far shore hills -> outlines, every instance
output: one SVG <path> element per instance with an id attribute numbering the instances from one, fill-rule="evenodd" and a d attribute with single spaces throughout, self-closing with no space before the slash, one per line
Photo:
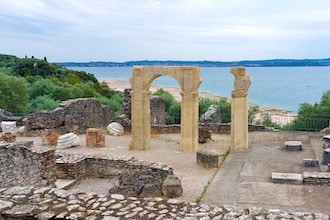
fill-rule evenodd
<path id="1" fill-rule="evenodd" d="M 137 61 L 115 62 L 101 61 L 79 62 L 57 62 L 58 65 L 65 67 L 131 67 L 136 65 L 139 66 L 188 66 L 211 67 L 231 67 L 235 66 L 254 67 L 277 67 L 312 66 L 330 66 L 330 58 L 326 58 L 322 59 L 280 59 L 258 60 L 253 60 L 231 61 L 206 61 L 208 60 L 200 61 L 191 61 L 169 60 L 141 60 Z"/>

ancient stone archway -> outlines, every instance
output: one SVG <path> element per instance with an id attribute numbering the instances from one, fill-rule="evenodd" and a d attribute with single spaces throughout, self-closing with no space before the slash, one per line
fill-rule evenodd
<path id="1" fill-rule="evenodd" d="M 151 84 L 157 77 L 167 75 L 173 77 L 179 84 L 181 88 L 181 94 L 182 98 L 181 107 L 181 150 L 184 152 L 193 152 L 197 150 L 198 146 L 198 89 L 201 82 L 200 70 L 199 67 L 184 67 L 134 66 L 132 76 L 130 80 L 132 91 L 131 90 L 132 104 L 132 141 L 131 150 L 146 150 L 150 148 L 150 99 L 151 93 L 149 90 Z"/>

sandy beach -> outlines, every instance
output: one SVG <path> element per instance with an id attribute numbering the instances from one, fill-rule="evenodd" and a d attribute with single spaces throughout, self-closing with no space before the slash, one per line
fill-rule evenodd
<path id="1" fill-rule="evenodd" d="M 100 83 L 101 82 L 105 82 L 109 87 L 110 88 L 117 91 L 125 91 L 123 90 L 127 88 L 131 88 L 131 86 L 129 80 L 117 79 L 108 78 L 104 79 L 100 78 L 102 79 L 98 79 Z M 180 93 L 181 91 L 179 87 L 163 87 L 152 85 L 151 84 L 150 91 L 151 93 L 155 92 L 159 89 L 162 88 L 166 91 L 173 95 L 173 96 L 176 100 L 181 101 L 181 97 Z M 204 92 L 200 92 L 199 95 L 202 98 L 207 98 L 216 99 L 221 98 L 221 96 L 209 93 Z"/>
<path id="2" fill-rule="evenodd" d="M 297 116 L 297 114 L 284 110 L 272 108 L 269 108 L 265 109 L 260 109 L 260 113 L 259 111 L 256 115 L 255 121 L 262 120 L 262 116 L 268 115 L 272 121 L 273 122 L 277 124 L 282 126 L 291 123 Z M 118 79 L 108 78 L 98 78 L 99 82 L 105 82 L 109 87 L 110 88 L 117 91 L 123 91 L 127 88 L 131 88 L 131 86 L 129 80 Z M 152 85 L 151 84 L 150 91 L 155 93 L 158 89 L 162 88 L 166 91 L 173 95 L 173 96 L 176 100 L 181 101 L 181 97 L 180 93 L 181 91 L 179 87 L 163 87 Z M 199 95 L 200 98 L 204 98 L 217 99 L 223 97 L 221 96 L 204 92 L 200 92 Z M 229 97 L 228 100 L 230 101 Z"/>

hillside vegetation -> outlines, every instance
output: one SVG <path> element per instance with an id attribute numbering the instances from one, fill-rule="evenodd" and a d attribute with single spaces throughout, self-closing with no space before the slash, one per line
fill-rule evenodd
<path id="1" fill-rule="evenodd" d="M 30 113 L 42 110 L 48 110 L 55 109 L 61 101 L 76 98 L 85 98 L 96 97 L 102 104 L 109 105 L 114 115 L 119 114 L 121 110 L 122 93 L 117 91 L 112 90 L 104 83 L 99 83 L 93 74 L 80 71 L 69 70 L 58 65 L 49 63 L 46 58 L 42 59 L 33 58 L 18 58 L 14 56 L 0 54 L 0 108 L 4 109 L 14 114 L 23 116 Z"/>

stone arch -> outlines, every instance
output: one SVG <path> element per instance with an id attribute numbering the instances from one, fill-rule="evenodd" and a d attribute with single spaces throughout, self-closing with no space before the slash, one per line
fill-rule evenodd
<path id="1" fill-rule="evenodd" d="M 181 150 L 184 152 L 193 152 L 197 150 L 198 146 L 198 89 L 201 82 L 200 67 L 186 67 L 164 66 L 134 66 L 132 76 L 130 80 L 132 91 L 131 90 L 132 113 L 132 141 L 131 150 L 146 150 L 150 148 L 150 99 L 151 93 L 149 90 L 151 83 L 160 76 L 164 76 L 166 75 L 174 78 L 179 83 L 181 90 L 182 101 L 181 104 Z"/>

